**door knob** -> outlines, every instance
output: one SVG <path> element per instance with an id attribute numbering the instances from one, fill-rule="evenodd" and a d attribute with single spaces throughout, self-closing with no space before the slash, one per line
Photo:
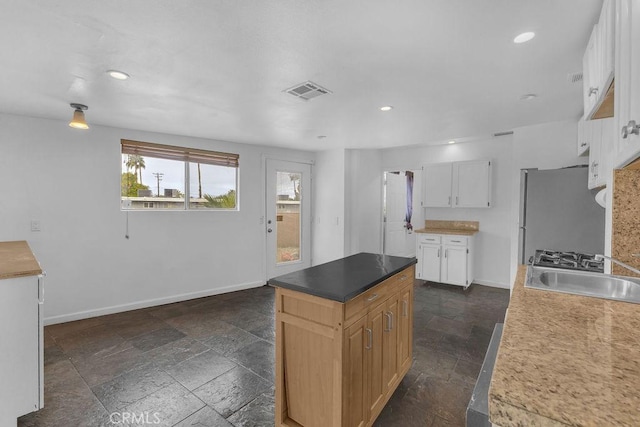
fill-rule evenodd
<path id="1" fill-rule="evenodd" d="M 632 120 L 630 121 L 629 121 L 628 125 L 622 127 L 622 138 L 625 139 L 631 134 L 634 135 L 639 135 L 640 133 L 640 125 L 636 124 L 636 120 Z"/>
<path id="2" fill-rule="evenodd" d="M 270 228 L 268 228 L 267 231 L 269 233 L 271 233 L 273 230 Z"/>

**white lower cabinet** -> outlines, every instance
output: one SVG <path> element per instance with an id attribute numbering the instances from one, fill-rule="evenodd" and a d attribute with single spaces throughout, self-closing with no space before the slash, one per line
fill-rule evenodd
<path id="1" fill-rule="evenodd" d="M 473 282 L 473 256 L 474 236 L 467 236 L 440 234 L 419 234 L 416 240 L 417 247 L 416 251 L 418 262 L 416 269 L 416 278 L 424 280 L 467 287 Z"/>
<path id="2" fill-rule="evenodd" d="M 43 331 L 41 307 L 43 279 L 41 275 L 0 280 L 0 426 L 15 426 L 19 416 L 38 410 L 44 406 L 43 397 Z"/>

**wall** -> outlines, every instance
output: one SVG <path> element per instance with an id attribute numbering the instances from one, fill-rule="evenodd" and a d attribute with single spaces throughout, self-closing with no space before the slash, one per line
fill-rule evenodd
<path id="1" fill-rule="evenodd" d="M 459 220 L 480 221 L 480 231 L 476 236 L 474 267 L 476 277 L 475 282 L 492 286 L 509 287 L 509 264 L 510 239 L 509 230 L 504 225 L 508 223 L 511 205 L 510 193 L 511 185 L 509 172 L 512 154 L 512 138 L 507 136 L 456 144 L 409 147 L 402 149 L 384 150 L 382 165 L 384 170 L 405 169 L 419 169 L 422 164 L 483 159 L 492 159 L 492 207 L 487 209 L 481 208 L 415 208 L 424 210 L 425 219 Z M 418 229 L 421 225 L 414 224 Z"/>
<path id="2" fill-rule="evenodd" d="M 345 150 L 340 149 L 316 152 L 316 161 L 313 172 L 313 206 L 314 216 L 312 220 L 312 264 L 317 265 L 340 258 L 344 256 L 345 228 Z"/>
<path id="3" fill-rule="evenodd" d="M 382 158 L 380 150 L 346 150 L 346 191 L 345 198 L 346 214 L 345 255 L 350 255 L 361 252 L 381 253 L 382 249 L 381 245 L 382 215 Z"/>
<path id="4" fill-rule="evenodd" d="M 44 312 L 46 323 L 53 323 L 262 285 L 266 276 L 263 214 L 264 173 L 263 156 L 295 160 L 314 160 L 314 153 L 96 126 L 87 131 L 72 130 L 64 122 L 0 114 L 0 180 L 3 184 L 0 200 L 0 240 L 27 240 L 47 273 Z M 240 154 L 239 212 L 121 212 L 119 207 L 120 189 L 120 142 L 122 138 L 233 152 Z M 41 232 L 30 232 L 30 220 L 41 220 Z M 130 239 L 124 239 L 128 215 Z"/>

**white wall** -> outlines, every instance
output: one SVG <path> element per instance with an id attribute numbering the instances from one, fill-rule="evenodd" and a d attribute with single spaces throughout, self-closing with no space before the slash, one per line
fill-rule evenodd
<path id="1" fill-rule="evenodd" d="M 0 241 L 27 240 L 47 273 L 45 313 L 46 323 L 53 323 L 261 285 L 265 282 L 264 226 L 259 222 L 264 213 L 263 198 L 264 186 L 263 155 L 295 160 L 314 160 L 314 153 L 96 126 L 87 131 L 72 130 L 64 122 L 0 114 L 0 180 L 3 184 L 0 200 Z M 231 152 L 240 154 L 239 212 L 132 212 L 128 213 L 130 239 L 125 239 L 126 212 L 120 212 L 120 138 L 123 138 Z M 41 221 L 42 232 L 30 232 L 31 219 Z M 343 184 L 334 191 L 343 194 Z"/>
<path id="2" fill-rule="evenodd" d="M 314 215 L 312 229 L 312 254 L 313 266 L 344 257 L 345 240 L 345 150 L 340 149 L 316 152 L 316 161 L 313 176 L 313 204 Z"/>
<path id="3" fill-rule="evenodd" d="M 424 210 L 424 217 L 428 219 L 480 221 L 480 232 L 476 236 L 474 267 L 476 283 L 502 287 L 509 287 L 509 266 L 510 236 L 507 226 L 511 205 L 510 165 L 512 153 L 510 136 L 449 145 L 409 147 L 402 149 L 384 150 L 382 165 L 384 170 L 403 169 L 419 169 L 423 164 L 484 159 L 492 159 L 492 208 L 414 208 Z M 415 227 L 420 229 L 422 225 L 415 223 Z"/>
<path id="4" fill-rule="evenodd" d="M 346 191 L 345 198 L 346 212 L 345 255 L 350 255 L 362 252 L 381 253 L 382 207 L 382 159 L 380 150 L 346 150 Z"/>

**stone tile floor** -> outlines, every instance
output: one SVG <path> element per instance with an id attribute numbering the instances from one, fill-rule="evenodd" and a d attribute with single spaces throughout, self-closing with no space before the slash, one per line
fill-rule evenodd
<path id="1" fill-rule="evenodd" d="M 45 409 L 20 418 L 17 426 L 115 426 L 138 425 L 179 426 L 274 426 L 274 290 L 265 287 L 45 327 Z M 467 291 L 452 286 L 416 281 L 414 303 L 414 361 L 412 367 L 375 423 L 375 427 L 398 426 L 464 426 L 465 411 L 495 323 L 502 322 L 509 297 L 508 291 L 473 284 Z M 146 417 L 127 423 L 126 414 Z"/>

